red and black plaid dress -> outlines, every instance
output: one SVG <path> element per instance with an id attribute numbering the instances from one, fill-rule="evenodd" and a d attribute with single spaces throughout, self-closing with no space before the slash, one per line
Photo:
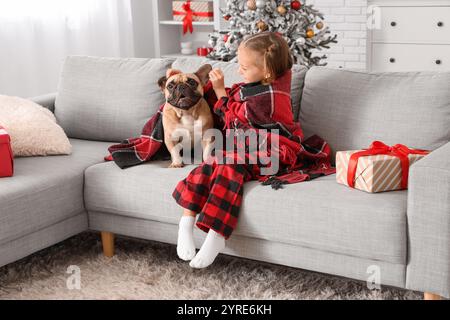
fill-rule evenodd
<path id="1" fill-rule="evenodd" d="M 230 88 L 226 88 L 227 96 L 217 101 L 211 98 L 215 95 L 210 82 L 205 86 L 205 97 L 213 107 L 214 115 L 220 117 L 227 134 L 237 135 L 238 129 L 245 131 L 254 130 L 257 134 L 261 128 L 269 131 L 267 135 L 269 144 L 275 135 L 279 140 L 277 155 L 281 170 L 270 176 L 262 176 L 260 170 L 263 166 L 260 162 L 248 161 L 256 154 L 245 152 L 245 163 L 236 161 L 232 163 L 219 163 L 214 155 L 212 161 L 204 162 L 192 170 L 187 177 L 178 183 L 172 195 L 178 204 L 184 208 L 191 210 L 199 214 L 196 224 L 199 228 L 206 232 L 212 229 L 228 239 L 236 226 L 242 201 L 244 183 L 250 180 L 258 180 L 266 184 L 271 184 L 274 189 L 280 188 L 282 184 L 299 182 L 313 179 L 319 176 L 335 173 L 335 169 L 331 167 L 330 158 L 331 151 L 329 145 L 316 134 L 303 142 L 303 133 L 299 123 L 293 120 L 290 92 L 292 72 L 289 70 L 269 85 L 264 85 L 260 83 L 243 83 L 235 84 Z M 239 154 L 234 151 L 221 151 L 227 157 L 239 159 Z M 278 134 L 269 130 L 278 129 Z"/>

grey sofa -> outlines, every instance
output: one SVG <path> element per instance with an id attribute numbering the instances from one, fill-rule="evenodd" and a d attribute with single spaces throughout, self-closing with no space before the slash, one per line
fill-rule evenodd
<path id="1" fill-rule="evenodd" d="M 371 194 L 337 184 L 334 175 L 323 177 L 307 182 L 287 185 L 281 190 L 274 190 L 255 181 L 246 183 L 238 227 L 227 243 L 226 254 L 311 270 L 367 281 L 375 270 L 381 284 L 425 292 L 425 299 L 450 297 L 450 109 L 450 72 L 370 73 L 321 67 L 304 68 L 295 65 L 292 86 L 292 98 L 295 117 L 300 120 L 306 137 L 315 133 L 327 140 L 335 151 L 365 148 L 375 139 L 389 144 L 402 143 L 412 147 L 434 151 L 410 168 L 408 190 Z M 123 235 L 176 244 L 178 223 L 182 210 L 174 201 L 171 194 L 177 182 L 185 177 L 195 165 L 189 165 L 181 169 L 167 169 L 169 161 L 156 161 L 122 170 L 113 163 L 103 161 L 108 146 L 129 137 L 138 136 L 143 125 L 164 100 L 155 82 L 169 66 L 191 72 L 207 61 L 224 70 L 227 86 L 239 81 L 236 64 L 192 58 L 178 59 L 123 59 L 84 57 L 67 57 L 57 93 L 33 99 L 54 112 L 58 121 L 70 138 L 73 148 L 73 155 L 15 159 L 15 177 L 0 179 L 0 267 L 88 229 L 101 231 L 105 255 L 114 255 L 114 234 Z M 200 246 L 205 234 L 197 229 L 195 234 L 196 246 Z"/>

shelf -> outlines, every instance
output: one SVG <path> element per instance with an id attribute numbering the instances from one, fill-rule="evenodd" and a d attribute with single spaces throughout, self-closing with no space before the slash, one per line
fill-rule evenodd
<path id="1" fill-rule="evenodd" d="M 193 58 L 207 58 L 204 56 L 199 56 L 196 54 L 190 54 L 190 55 L 178 53 L 175 53 L 171 54 L 164 54 L 160 56 L 163 58 L 188 58 L 186 57 Z"/>
<path id="2" fill-rule="evenodd" d="M 183 21 L 167 20 L 163 20 L 159 22 L 162 25 L 183 25 Z M 201 21 L 193 21 L 193 26 L 214 26 L 214 21 L 203 22 Z"/>
<path id="3" fill-rule="evenodd" d="M 155 57 L 188 57 L 201 58 L 201 56 L 197 56 L 196 51 L 191 55 L 185 55 L 181 54 L 181 50 L 180 43 L 188 41 L 193 42 L 193 50 L 197 47 L 208 46 L 209 36 L 212 32 L 226 28 L 226 23 L 221 14 L 220 8 L 226 7 L 226 0 L 204 0 L 213 3 L 214 21 L 192 21 L 194 32 L 184 32 L 183 27 L 183 21 L 174 20 L 172 2 L 171 0 L 146 0 L 152 2 L 153 15 L 152 19 L 153 23 L 155 50 Z"/>

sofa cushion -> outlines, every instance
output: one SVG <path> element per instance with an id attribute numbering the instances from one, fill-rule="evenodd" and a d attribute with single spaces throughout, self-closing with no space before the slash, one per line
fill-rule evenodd
<path id="1" fill-rule="evenodd" d="M 413 148 L 417 148 L 434 150 L 450 140 L 450 72 L 412 72 L 370 73 L 322 67 L 313 67 L 307 72 L 301 105 L 300 122 L 307 137 L 313 134 L 318 134 L 331 144 L 334 156 L 336 151 L 367 148 L 373 140 L 380 140 L 390 145 L 401 143 Z"/>
<path id="2" fill-rule="evenodd" d="M 398 191 L 376 194 L 370 194 L 335 183 L 335 174 L 306 182 L 288 185 L 282 190 L 276 191 L 253 180 L 244 185 L 244 200 L 235 234 L 261 239 L 297 245 L 320 250 L 395 263 L 405 263 L 406 255 L 406 191 Z M 85 200 L 87 211 L 108 213 L 124 216 L 173 224 L 178 224 L 182 211 L 171 195 L 177 183 L 186 176 L 195 166 L 190 165 L 180 169 L 167 169 L 169 161 L 157 161 L 122 170 L 112 163 L 97 164 L 86 169 Z"/>
<path id="3" fill-rule="evenodd" d="M 164 97 L 157 84 L 158 79 L 165 74 L 167 69 L 171 66 L 173 59 L 106 58 L 79 56 L 69 56 L 65 61 L 58 89 L 58 93 L 55 103 L 55 114 L 58 122 L 64 129 L 69 137 L 92 140 L 105 141 L 121 141 L 127 138 L 139 136 L 145 123 L 157 110 L 164 101 Z"/>
<path id="4" fill-rule="evenodd" d="M 221 68 L 224 74 L 225 86 L 230 87 L 235 83 L 244 82 L 238 71 L 239 67 L 238 63 L 217 61 L 204 58 L 177 58 L 173 63 L 173 68 L 182 70 L 184 72 L 194 72 L 202 65 L 206 63 L 211 64 L 213 68 Z M 294 65 L 292 69 L 291 96 L 292 108 L 294 116 L 294 120 L 298 118 L 301 97 L 305 76 L 308 69 L 306 67 L 298 65 Z"/>
<path id="5" fill-rule="evenodd" d="M 2 178 L 0 182 L 0 244 L 19 238 L 84 212 L 83 193 L 84 171 L 90 165 L 101 162 L 110 143 L 86 141 L 74 139 L 70 139 L 73 149 L 73 154 L 66 156 L 31 157 L 15 159 L 15 176 L 8 178 Z"/>

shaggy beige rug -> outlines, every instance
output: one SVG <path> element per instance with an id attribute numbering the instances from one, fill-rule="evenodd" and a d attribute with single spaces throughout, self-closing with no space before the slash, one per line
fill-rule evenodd
<path id="1" fill-rule="evenodd" d="M 206 269 L 193 271 L 187 263 L 178 259 L 175 246 L 161 243 L 120 237 L 116 238 L 116 255 L 111 260 L 101 254 L 101 244 L 98 233 L 86 232 L 9 265 L 0 268 L 0 299 L 422 299 L 421 293 L 382 286 L 381 290 L 369 290 L 363 282 L 287 267 L 223 255 L 219 255 L 214 264 Z M 76 289 L 76 284 L 71 277 L 74 270 L 80 270 L 80 289 Z M 75 284 L 75 289 L 69 290 L 67 283 L 72 288 Z"/>

